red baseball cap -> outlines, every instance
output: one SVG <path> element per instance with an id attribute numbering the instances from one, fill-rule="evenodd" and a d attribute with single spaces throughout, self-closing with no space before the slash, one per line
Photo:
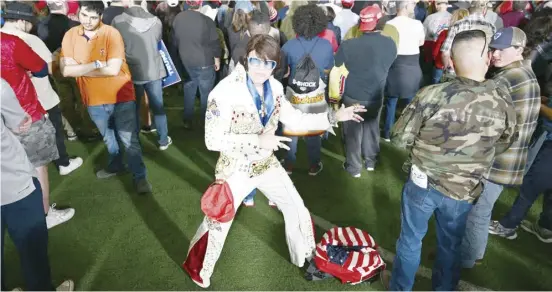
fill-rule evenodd
<path id="1" fill-rule="evenodd" d="M 378 22 L 382 17 L 383 16 L 381 10 L 378 5 L 373 5 L 365 8 L 361 10 L 360 15 L 360 21 L 359 30 L 362 31 L 373 31 L 375 28 Z"/>
<path id="2" fill-rule="evenodd" d="M 355 1 L 353 0 L 343 0 L 341 1 L 342 7 L 347 8 L 352 8 L 353 6 Z"/>
<path id="3" fill-rule="evenodd" d="M 202 0 L 186 0 L 186 4 L 193 7 L 198 7 L 202 6 L 203 2 Z"/>

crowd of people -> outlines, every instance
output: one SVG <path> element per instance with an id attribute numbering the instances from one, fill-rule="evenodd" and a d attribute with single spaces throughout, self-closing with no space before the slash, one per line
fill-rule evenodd
<path id="1" fill-rule="evenodd" d="M 436 216 L 437 242 L 432 281 L 434 290 L 456 290 L 461 272 L 483 262 L 489 234 L 515 240 L 519 226 L 545 243 L 552 243 L 552 183 L 548 179 L 552 157 L 552 1 L 384 1 L 203 1 L 199 0 L 133 1 L 129 0 L 107 1 L 48 0 L 44 1 L 2 1 L 1 55 L 1 198 L 2 240 L 6 229 L 18 250 L 27 290 L 53 290 L 48 257 L 48 230 L 73 218 L 74 208 L 59 209 L 49 198 L 48 166 L 52 162 L 63 177 L 81 168 L 84 159 L 70 156 L 65 144 L 77 140 L 87 143 L 103 140 L 109 156 L 106 166 L 95 174 L 98 179 L 108 179 L 130 170 L 137 194 L 152 194 L 139 135 L 157 132 L 159 151 L 167 150 L 172 143 L 163 101 L 164 78 L 169 76 L 158 46 L 163 41 L 182 81 L 183 104 L 182 129 L 204 132 L 206 149 L 221 153 L 215 169 L 216 180 L 230 189 L 233 209 L 255 206 L 254 196 L 259 189 L 283 215 L 291 262 L 300 267 L 311 261 L 316 247 L 312 219 L 292 181 L 299 138 L 305 138 L 308 158 L 308 175 L 315 177 L 322 171 L 321 146 L 340 122 L 346 160 L 342 169 L 354 178 L 377 171 L 380 143 L 390 143 L 410 154 L 402 167 L 409 175 L 401 196 L 401 226 L 393 268 L 380 274 L 389 290 L 412 290 L 430 217 Z M 194 237 L 182 267 L 199 287 L 207 287 L 233 220 L 220 222 L 206 215 Z M 519 194 L 509 212 L 499 220 L 492 220 L 493 207 L 505 187 L 519 187 Z M 539 222 L 523 220 L 541 193 L 545 195 Z M 67 279 L 57 290 L 72 291 L 75 283 Z M 2 291 L 6 288 L 2 273 Z"/>

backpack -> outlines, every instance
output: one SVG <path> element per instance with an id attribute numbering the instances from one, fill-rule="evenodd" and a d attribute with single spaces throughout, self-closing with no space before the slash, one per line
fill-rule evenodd
<path id="1" fill-rule="evenodd" d="M 315 48 L 318 38 L 312 47 L 311 51 L 307 52 L 303 46 L 300 40 L 298 39 L 305 52 L 305 54 L 299 61 L 295 66 L 294 74 L 290 77 L 289 85 L 294 92 L 298 94 L 303 94 L 312 92 L 319 88 L 320 74 L 319 70 L 311 55 L 312 50 Z"/>
<path id="2" fill-rule="evenodd" d="M 317 244 L 314 262 L 318 270 L 340 279 L 342 283 L 357 284 L 366 281 L 374 280 L 386 267 L 385 263 L 377 250 L 377 245 L 372 237 L 366 232 L 354 227 L 334 227 L 325 233 L 320 243 Z"/>

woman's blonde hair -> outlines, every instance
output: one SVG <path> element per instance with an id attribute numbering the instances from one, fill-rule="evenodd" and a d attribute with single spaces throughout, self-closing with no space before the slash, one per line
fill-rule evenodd
<path id="1" fill-rule="evenodd" d="M 243 10 L 239 9 L 234 11 L 232 21 L 232 27 L 235 33 L 236 32 L 241 32 L 242 34 L 246 32 L 248 28 L 249 18 L 250 20 L 250 15 L 249 13 L 245 13 Z"/>
<path id="2" fill-rule="evenodd" d="M 453 13 L 450 20 L 450 26 L 454 25 L 458 21 L 463 19 L 469 15 L 469 11 L 466 9 L 458 9 L 453 12 Z"/>

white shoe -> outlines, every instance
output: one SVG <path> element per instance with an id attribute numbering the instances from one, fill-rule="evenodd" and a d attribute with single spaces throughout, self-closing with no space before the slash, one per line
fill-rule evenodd
<path id="1" fill-rule="evenodd" d="M 67 137 L 68 141 L 74 141 L 78 140 L 78 136 L 74 133 L 70 133 L 72 134 L 68 134 Z"/>
<path id="2" fill-rule="evenodd" d="M 74 282 L 71 280 L 65 280 L 64 282 L 59 285 L 56 289 L 56 291 L 74 291 Z"/>
<path id="3" fill-rule="evenodd" d="M 370 172 L 374 171 L 376 169 L 373 167 L 367 167 L 366 170 Z"/>
<path id="4" fill-rule="evenodd" d="M 172 144 L 172 140 L 170 136 L 168 136 L 168 141 L 166 145 L 161 145 L 159 146 L 159 150 L 163 151 L 168 149 L 168 147 Z"/>
<path id="5" fill-rule="evenodd" d="M 49 211 L 46 217 L 46 221 L 47 227 L 48 229 L 52 228 L 69 220 L 74 216 L 75 212 L 74 208 L 69 208 L 61 210 L 59 210 L 55 208 L 56 204 L 55 203 L 50 206 L 50 207 Z"/>
<path id="6" fill-rule="evenodd" d="M 74 157 L 76 158 L 69 159 L 69 165 L 67 166 L 60 166 L 59 169 L 60 175 L 64 176 L 69 174 L 80 167 L 83 163 L 83 159 L 79 157 Z"/>
<path id="7" fill-rule="evenodd" d="M 388 138 L 383 138 L 381 139 L 387 142 L 391 142 L 392 141 Z"/>

